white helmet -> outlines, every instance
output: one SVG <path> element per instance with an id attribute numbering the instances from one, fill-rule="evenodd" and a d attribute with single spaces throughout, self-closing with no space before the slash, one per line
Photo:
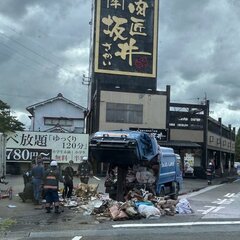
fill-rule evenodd
<path id="1" fill-rule="evenodd" d="M 52 162 L 51 160 L 50 166 L 57 166 L 57 164 L 58 166 L 57 161 L 53 160 Z"/>

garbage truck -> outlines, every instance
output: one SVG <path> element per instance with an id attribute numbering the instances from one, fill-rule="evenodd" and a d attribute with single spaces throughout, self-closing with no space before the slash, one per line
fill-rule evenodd
<path id="1" fill-rule="evenodd" d="M 109 131 L 101 131 L 97 132 L 91 136 L 89 147 L 90 156 L 97 162 L 103 162 L 108 164 L 108 169 L 105 184 L 106 191 L 110 197 L 119 201 L 123 201 L 126 194 L 133 189 L 145 189 L 158 196 L 163 196 L 167 195 L 173 199 L 177 199 L 182 183 L 182 176 L 176 156 L 172 148 L 162 147 L 158 144 L 154 136 L 145 132 L 126 130 L 113 130 Z"/>

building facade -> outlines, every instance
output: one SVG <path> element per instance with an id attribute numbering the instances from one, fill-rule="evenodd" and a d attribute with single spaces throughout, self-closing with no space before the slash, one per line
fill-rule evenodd
<path id="1" fill-rule="evenodd" d="M 60 93 L 57 96 L 44 101 L 32 105 L 26 108 L 29 113 L 30 113 L 31 125 L 30 131 L 54 132 L 59 132 L 80 133 L 84 133 L 85 125 L 85 117 L 86 109 L 83 107 L 73 102 L 66 98 Z"/>
<path id="2" fill-rule="evenodd" d="M 99 130 L 130 129 L 155 133 L 160 145 L 173 147 L 176 153 L 179 153 L 182 159 L 183 170 L 197 176 L 205 176 L 205 170 L 209 161 L 213 161 L 222 174 L 231 170 L 235 155 L 235 130 L 228 126 L 223 126 L 220 120 L 216 121 L 209 116 L 209 102 L 199 105 L 174 103 L 170 103 L 170 86 L 166 86 L 166 91 L 157 91 L 158 21 L 159 1 L 146 0 L 140 3 L 133 0 L 116 2 L 112 1 L 95 0 L 93 5 L 94 15 L 92 34 L 93 39 L 91 53 L 90 80 L 90 101 L 87 113 L 87 132 L 91 134 Z M 102 167 L 98 170 L 103 171 Z"/>
<path id="3" fill-rule="evenodd" d="M 233 169 L 235 157 L 235 136 L 236 138 L 235 128 L 232 128 L 231 125 L 226 126 L 222 124 L 222 119 L 215 120 L 209 116 L 209 101 L 207 101 L 203 104 L 194 104 L 170 103 L 168 124 L 169 137 L 167 142 L 160 142 L 161 145 L 165 145 L 173 147 L 177 153 L 181 156 L 183 167 L 185 164 L 185 170 L 187 171 L 186 167 L 190 165 L 194 169 L 193 174 L 197 176 L 204 176 L 206 167 L 211 160 L 214 163 L 217 175 L 225 175 L 230 174 Z"/>
<path id="4" fill-rule="evenodd" d="M 154 133 L 160 145 L 174 148 L 175 153 L 179 154 L 181 158 L 183 170 L 186 176 L 190 175 L 198 177 L 205 177 L 205 170 L 211 160 L 215 164 L 216 174 L 221 175 L 231 174 L 234 165 L 235 153 L 235 128 L 223 125 L 221 119 L 215 120 L 209 116 L 209 100 L 202 104 L 170 103 L 170 86 L 167 86 L 166 91 L 146 92 L 120 92 L 120 89 L 114 91 L 106 90 L 99 91 L 99 99 L 95 103 L 95 111 L 97 108 L 98 112 L 88 132 L 91 133 L 102 130 L 127 129 L 145 131 L 150 133 Z M 104 168 L 98 166 L 98 171 L 104 171 Z"/>

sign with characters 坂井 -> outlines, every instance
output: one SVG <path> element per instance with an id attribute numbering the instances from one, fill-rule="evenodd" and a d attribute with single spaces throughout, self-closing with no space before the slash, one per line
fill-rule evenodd
<path id="1" fill-rule="evenodd" d="M 49 160 L 53 159 L 59 162 L 66 163 L 72 160 L 76 163 L 82 162 L 83 157 L 88 157 L 89 135 L 87 134 L 58 133 L 39 132 L 17 131 L 16 132 L 7 134 L 6 141 L 6 161 L 30 161 L 35 160 L 37 156 L 41 155 L 44 160 Z"/>
<path id="2" fill-rule="evenodd" d="M 156 77 L 157 45 L 158 19 L 158 0 L 96 0 L 96 10 L 95 61 L 94 71 L 97 73 L 115 74 L 122 75 L 149 77 Z"/>

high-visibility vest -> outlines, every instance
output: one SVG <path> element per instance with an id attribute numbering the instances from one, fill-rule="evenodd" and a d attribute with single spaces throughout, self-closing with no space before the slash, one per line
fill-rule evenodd
<path id="1" fill-rule="evenodd" d="M 45 178 L 44 189 L 50 189 L 57 190 L 58 188 L 58 177 L 56 171 L 50 170 L 46 177 Z"/>

